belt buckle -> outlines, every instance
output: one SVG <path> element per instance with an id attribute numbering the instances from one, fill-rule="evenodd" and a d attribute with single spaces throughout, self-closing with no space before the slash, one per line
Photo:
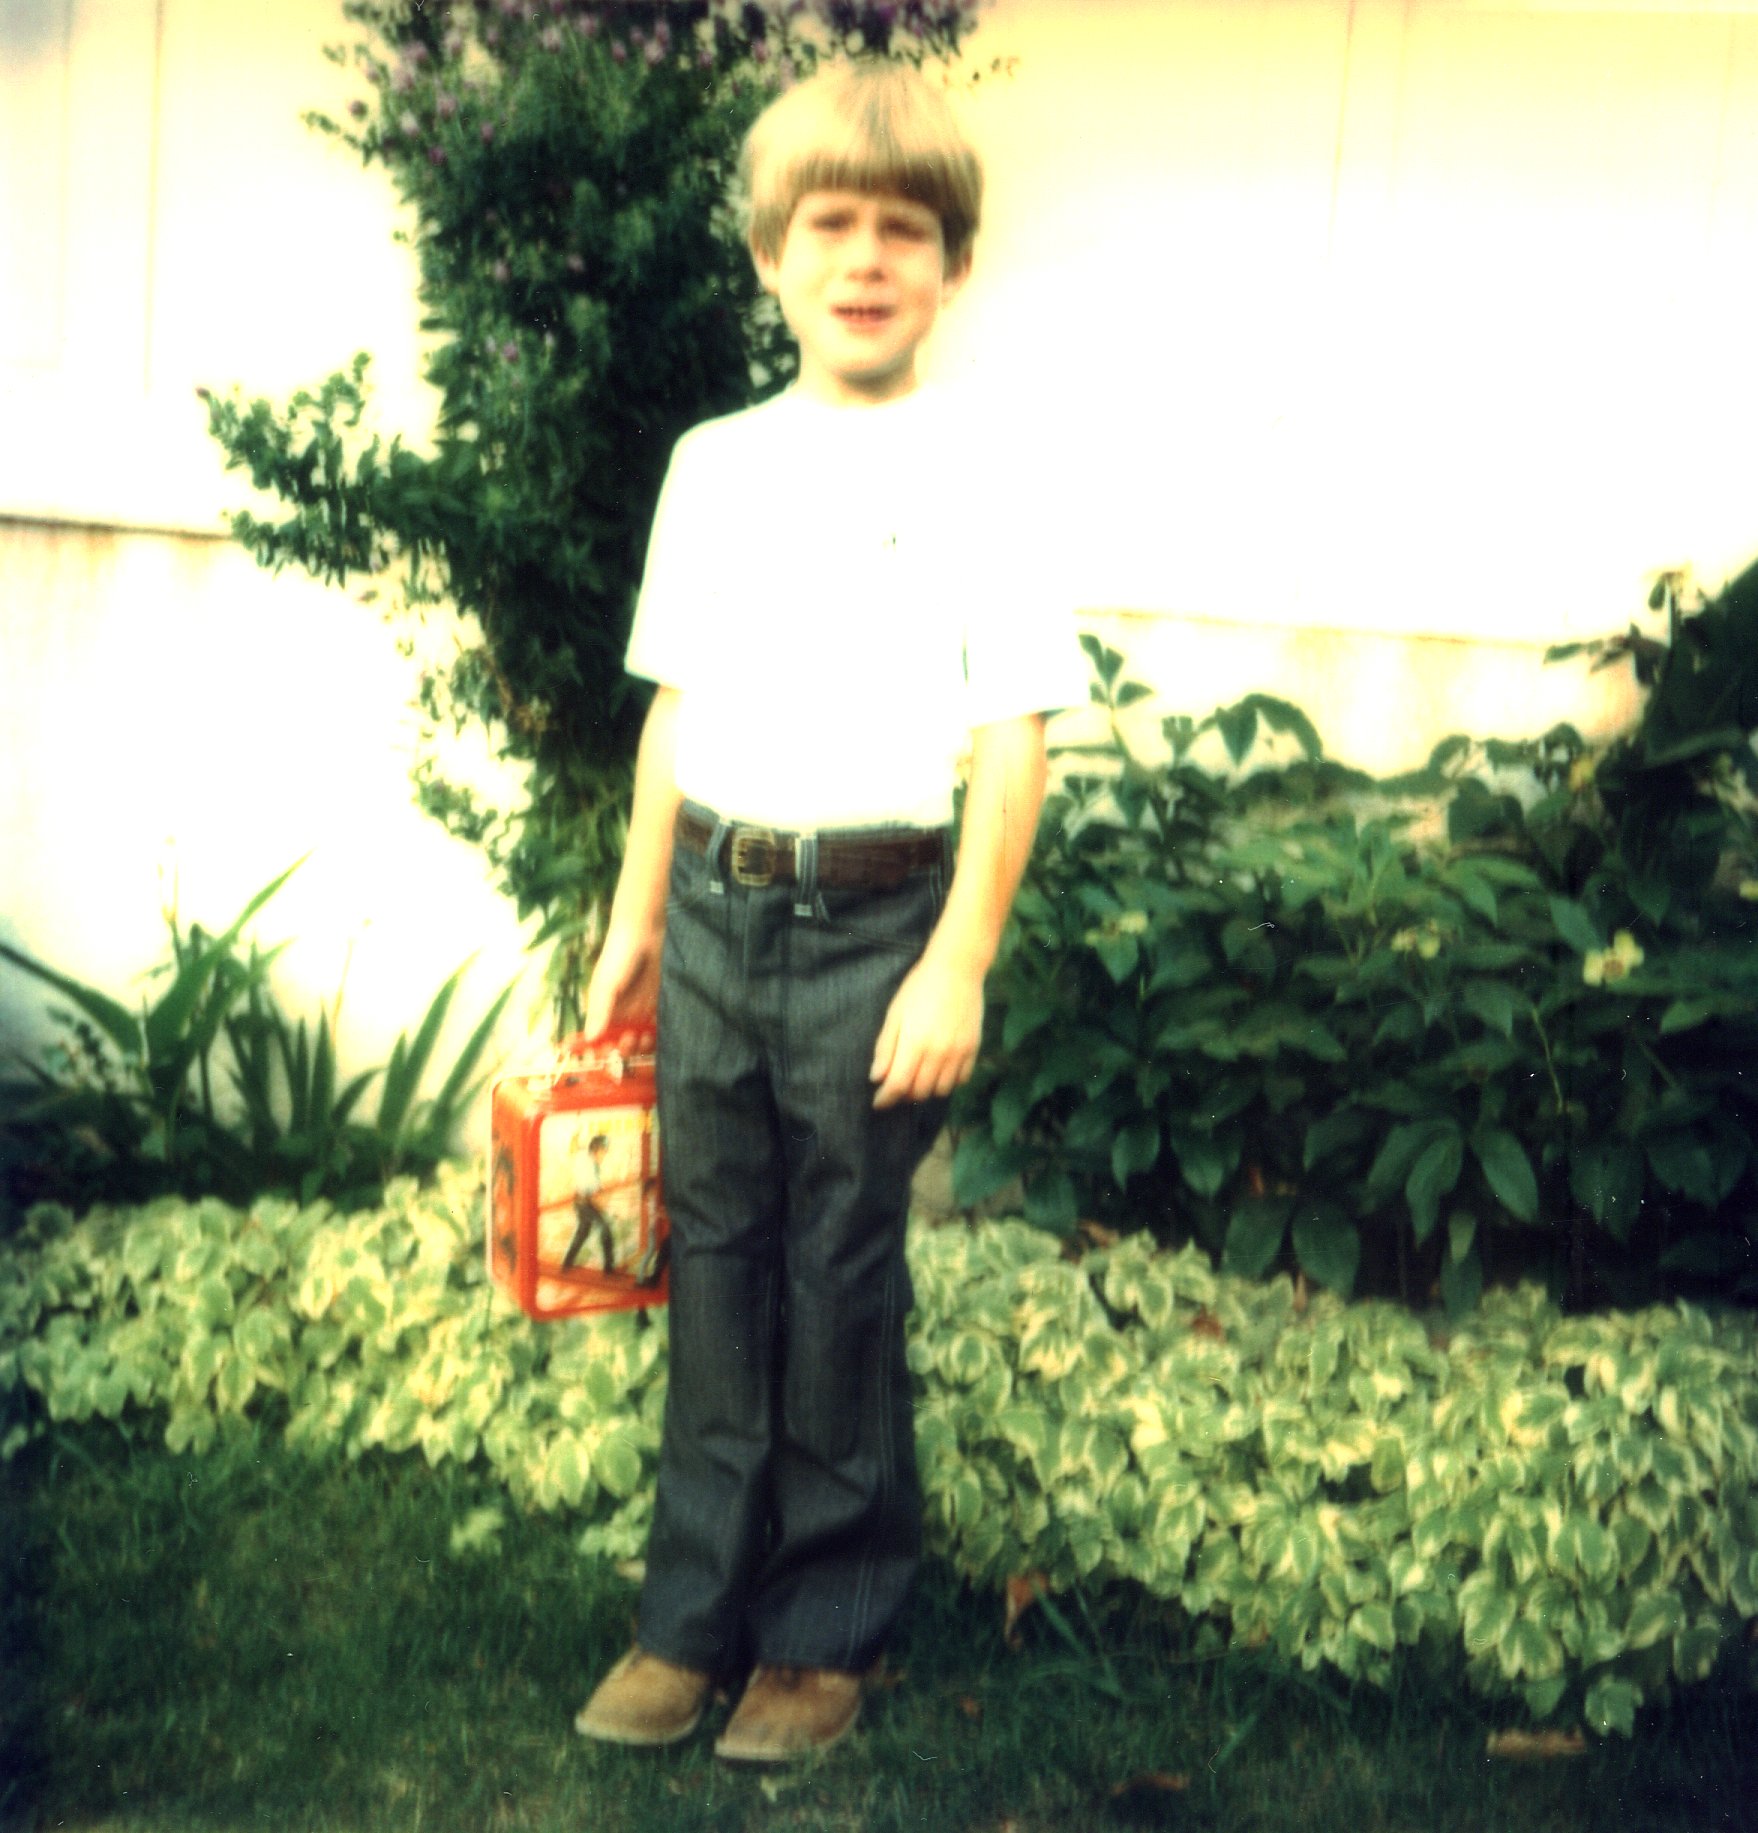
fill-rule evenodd
<path id="1" fill-rule="evenodd" d="M 730 837 L 728 867 L 733 881 L 742 888 L 765 889 L 774 882 L 778 850 L 778 838 L 772 829 L 757 827 L 740 827 L 732 830 Z"/>

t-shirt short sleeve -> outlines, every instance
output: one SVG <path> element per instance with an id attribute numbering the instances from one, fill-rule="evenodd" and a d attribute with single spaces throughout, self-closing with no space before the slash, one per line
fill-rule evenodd
<path id="1" fill-rule="evenodd" d="M 696 433 L 686 433 L 675 446 L 655 512 L 642 583 L 625 658 L 626 671 L 641 678 L 684 690 L 702 659 L 701 644 L 693 638 L 692 627 L 704 612 L 704 597 L 716 584 L 701 557 L 715 551 L 715 494 L 707 486 L 698 456 Z"/>
<path id="2" fill-rule="evenodd" d="M 970 493 L 970 571 L 965 591 L 965 661 L 966 717 L 971 728 L 1029 713 L 1047 713 L 1087 704 L 1089 669 L 1078 641 L 1071 570 L 1058 546 L 1063 519 L 1046 501 L 1046 481 L 1019 462 L 988 470 L 982 483 Z"/>
<path id="3" fill-rule="evenodd" d="M 967 616 L 965 653 L 966 719 L 972 728 L 1030 713 L 1049 713 L 1084 704 L 1088 697 L 1086 662 L 1079 647 L 1074 615 L 1067 603 L 1018 578 L 1005 578 L 978 588 L 978 599 Z"/>

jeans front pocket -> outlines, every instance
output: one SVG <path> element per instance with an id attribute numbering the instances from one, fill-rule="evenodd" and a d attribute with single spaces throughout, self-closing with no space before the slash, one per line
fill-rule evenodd
<path id="1" fill-rule="evenodd" d="M 815 905 L 815 922 L 828 936 L 867 948 L 912 958 L 921 953 L 944 905 L 944 876 L 938 868 L 909 879 L 894 888 L 820 888 Z"/>

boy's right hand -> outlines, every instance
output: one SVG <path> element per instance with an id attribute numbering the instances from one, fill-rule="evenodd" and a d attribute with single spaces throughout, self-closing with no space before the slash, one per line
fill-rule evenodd
<path id="1" fill-rule="evenodd" d="M 615 927 L 608 933 L 588 985 L 582 1025 L 586 1039 L 597 1039 L 613 1027 L 652 1022 L 657 1012 L 663 928 L 656 933 L 618 931 Z"/>

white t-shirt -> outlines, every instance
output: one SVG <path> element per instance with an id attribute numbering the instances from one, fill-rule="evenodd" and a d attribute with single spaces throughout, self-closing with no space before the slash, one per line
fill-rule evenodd
<path id="1" fill-rule="evenodd" d="M 724 816 L 799 831 L 899 823 L 934 827 L 950 820 L 953 784 L 974 726 L 1085 701 L 1087 676 L 1069 605 L 1040 564 L 1045 545 L 1018 454 L 1000 455 L 929 389 L 880 406 L 836 407 L 794 390 L 758 407 L 696 426 L 677 443 L 661 496 L 627 655 L 629 672 L 680 690 L 675 765 L 678 789 Z"/>

